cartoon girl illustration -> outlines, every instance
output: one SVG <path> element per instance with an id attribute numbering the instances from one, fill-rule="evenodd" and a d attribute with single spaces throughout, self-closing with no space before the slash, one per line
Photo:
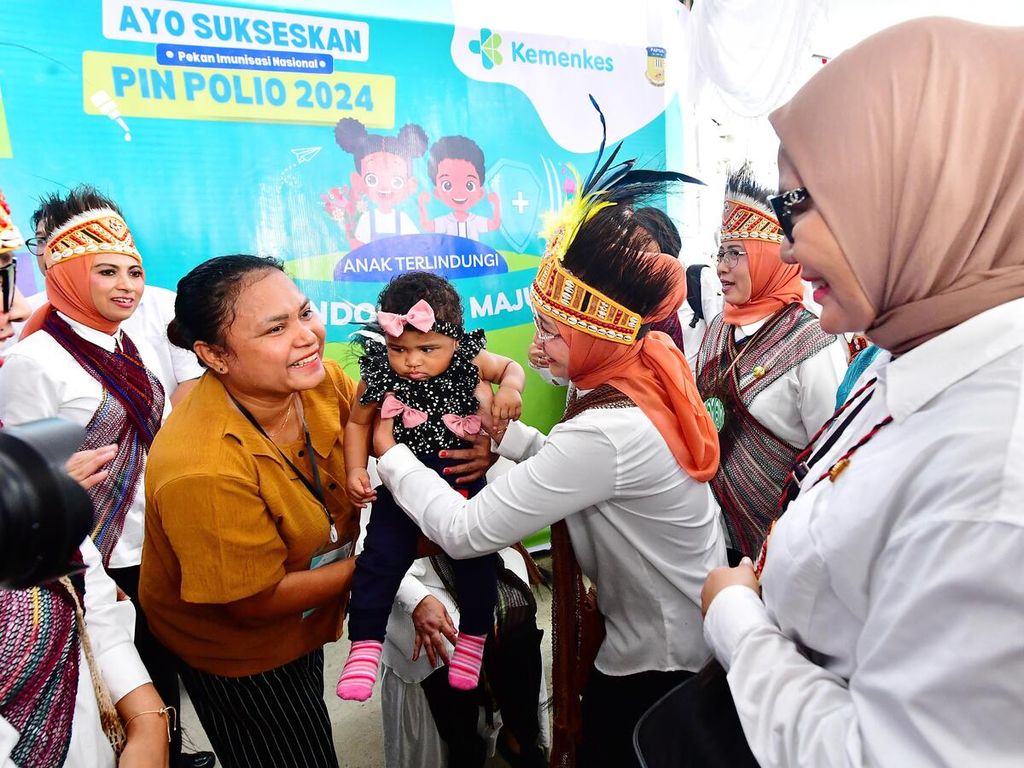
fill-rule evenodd
<path id="1" fill-rule="evenodd" d="M 485 175 L 483 152 L 473 140 L 462 136 L 445 136 L 434 143 L 430 150 L 428 158 L 428 176 L 434 187 L 434 196 L 452 210 L 449 214 L 430 220 L 425 209 L 430 197 L 426 191 L 419 195 L 420 222 L 424 231 L 478 239 L 481 233 L 494 231 L 501 226 L 500 200 L 497 194 L 492 192 L 486 196 L 492 208 L 492 215 L 490 219 L 469 211 L 485 197 L 484 185 Z"/>
<path id="2" fill-rule="evenodd" d="M 335 139 L 340 148 L 353 155 L 355 170 L 350 177 L 351 186 L 331 189 L 328 195 L 322 195 L 326 212 L 344 226 L 350 248 L 355 248 L 377 239 L 396 235 L 419 234 L 410 217 L 399 209 L 402 203 L 416 192 L 417 182 L 412 172 L 412 161 L 425 153 L 428 141 L 425 131 L 419 125 L 407 124 L 394 136 L 369 134 L 361 122 L 352 118 L 342 118 L 335 127 Z M 373 205 L 367 209 L 363 197 Z"/>

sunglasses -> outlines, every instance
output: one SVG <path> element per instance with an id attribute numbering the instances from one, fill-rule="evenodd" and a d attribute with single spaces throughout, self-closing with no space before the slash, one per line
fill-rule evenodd
<path id="1" fill-rule="evenodd" d="M 17 260 L 12 257 L 7 265 L 0 266 L 0 294 L 2 294 L 2 310 L 3 314 L 8 314 L 11 310 L 13 303 L 16 284 L 16 266 Z"/>
<path id="2" fill-rule="evenodd" d="M 768 201 L 774 211 L 785 236 L 789 242 L 794 243 L 792 217 L 796 208 L 804 205 L 812 200 L 811 195 L 805 187 L 801 187 L 782 192 L 778 195 L 769 197 Z"/>

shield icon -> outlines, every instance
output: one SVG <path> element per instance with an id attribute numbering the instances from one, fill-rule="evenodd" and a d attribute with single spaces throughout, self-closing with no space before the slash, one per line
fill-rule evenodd
<path id="1" fill-rule="evenodd" d="M 646 74 L 647 78 L 651 84 L 660 87 L 664 86 L 665 82 L 665 67 L 666 49 L 662 47 L 647 47 L 647 67 Z"/>
<path id="2" fill-rule="evenodd" d="M 540 215 L 543 206 L 541 196 L 542 187 L 534 171 L 527 164 L 502 158 L 497 161 L 487 172 L 488 183 L 501 199 L 501 232 L 513 247 L 520 252 L 524 252 L 534 237 L 538 234 Z"/>

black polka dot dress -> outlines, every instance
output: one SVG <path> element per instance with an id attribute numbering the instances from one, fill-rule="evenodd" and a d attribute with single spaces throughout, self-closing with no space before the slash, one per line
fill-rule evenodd
<path id="1" fill-rule="evenodd" d="M 400 416 L 394 419 L 394 438 L 397 443 L 407 445 L 416 455 L 436 455 L 441 450 L 464 448 L 470 444 L 459 437 L 446 426 L 442 418 L 446 413 L 463 417 L 476 414 L 480 406 L 474 392 L 480 380 L 479 368 L 471 361 L 486 347 L 486 338 L 482 328 L 457 336 L 458 345 L 449 367 L 441 374 L 430 379 L 415 381 L 400 377 L 390 366 L 385 343 L 372 339 L 365 339 L 364 353 L 359 360 L 361 378 L 367 387 L 359 402 L 365 405 L 381 404 L 388 393 L 393 394 L 402 404 L 426 413 L 427 420 L 412 428 L 405 427 Z"/>

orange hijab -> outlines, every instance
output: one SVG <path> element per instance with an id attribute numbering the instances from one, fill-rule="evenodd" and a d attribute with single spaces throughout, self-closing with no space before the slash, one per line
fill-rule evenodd
<path id="1" fill-rule="evenodd" d="M 104 254 L 87 254 L 82 256 L 54 263 L 48 268 L 45 277 L 48 302 L 35 311 L 26 323 L 20 338 L 25 338 L 41 328 L 51 310 L 56 309 L 69 318 L 109 335 L 115 334 L 119 327 L 119 323 L 108 320 L 99 313 L 91 296 L 89 278 L 91 270 L 97 258 L 101 258 Z"/>
<path id="2" fill-rule="evenodd" d="M 719 462 L 719 448 L 717 432 L 699 394 L 691 371 L 684 356 L 665 333 L 649 332 L 631 346 L 601 339 L 558 322 L 560 334 L 569 347 L 568 376 L 578 388 L 588 390 L 607 383 L 630 397 L 651 421 L 665 440 L 681 468 L 697 481 L 706 482 L 716 474 Z M 664 260 L 673 286 L 671 294 L 643 323 L 649 323 L 664 319 L 686 300 L 686 287 L 683 269 L 678 260 L 660 253 L 656 258 Z"/>
<path id="3" fill-rule="evenodd" d="M 724 321 L 735 326 L 747 325 L 768 317 L 789 304 L 802 302 L 803 286 L 800 266 L 786 264 L 780 260 L 780 244 L 760 240 L 741 240 L 722 242 L 723 247 L 731 243 L 742 245 L 746 251 L 751 284 L 751 297 L 745 304 L 733 306 L 727 302 L 724 309 Z"/>

